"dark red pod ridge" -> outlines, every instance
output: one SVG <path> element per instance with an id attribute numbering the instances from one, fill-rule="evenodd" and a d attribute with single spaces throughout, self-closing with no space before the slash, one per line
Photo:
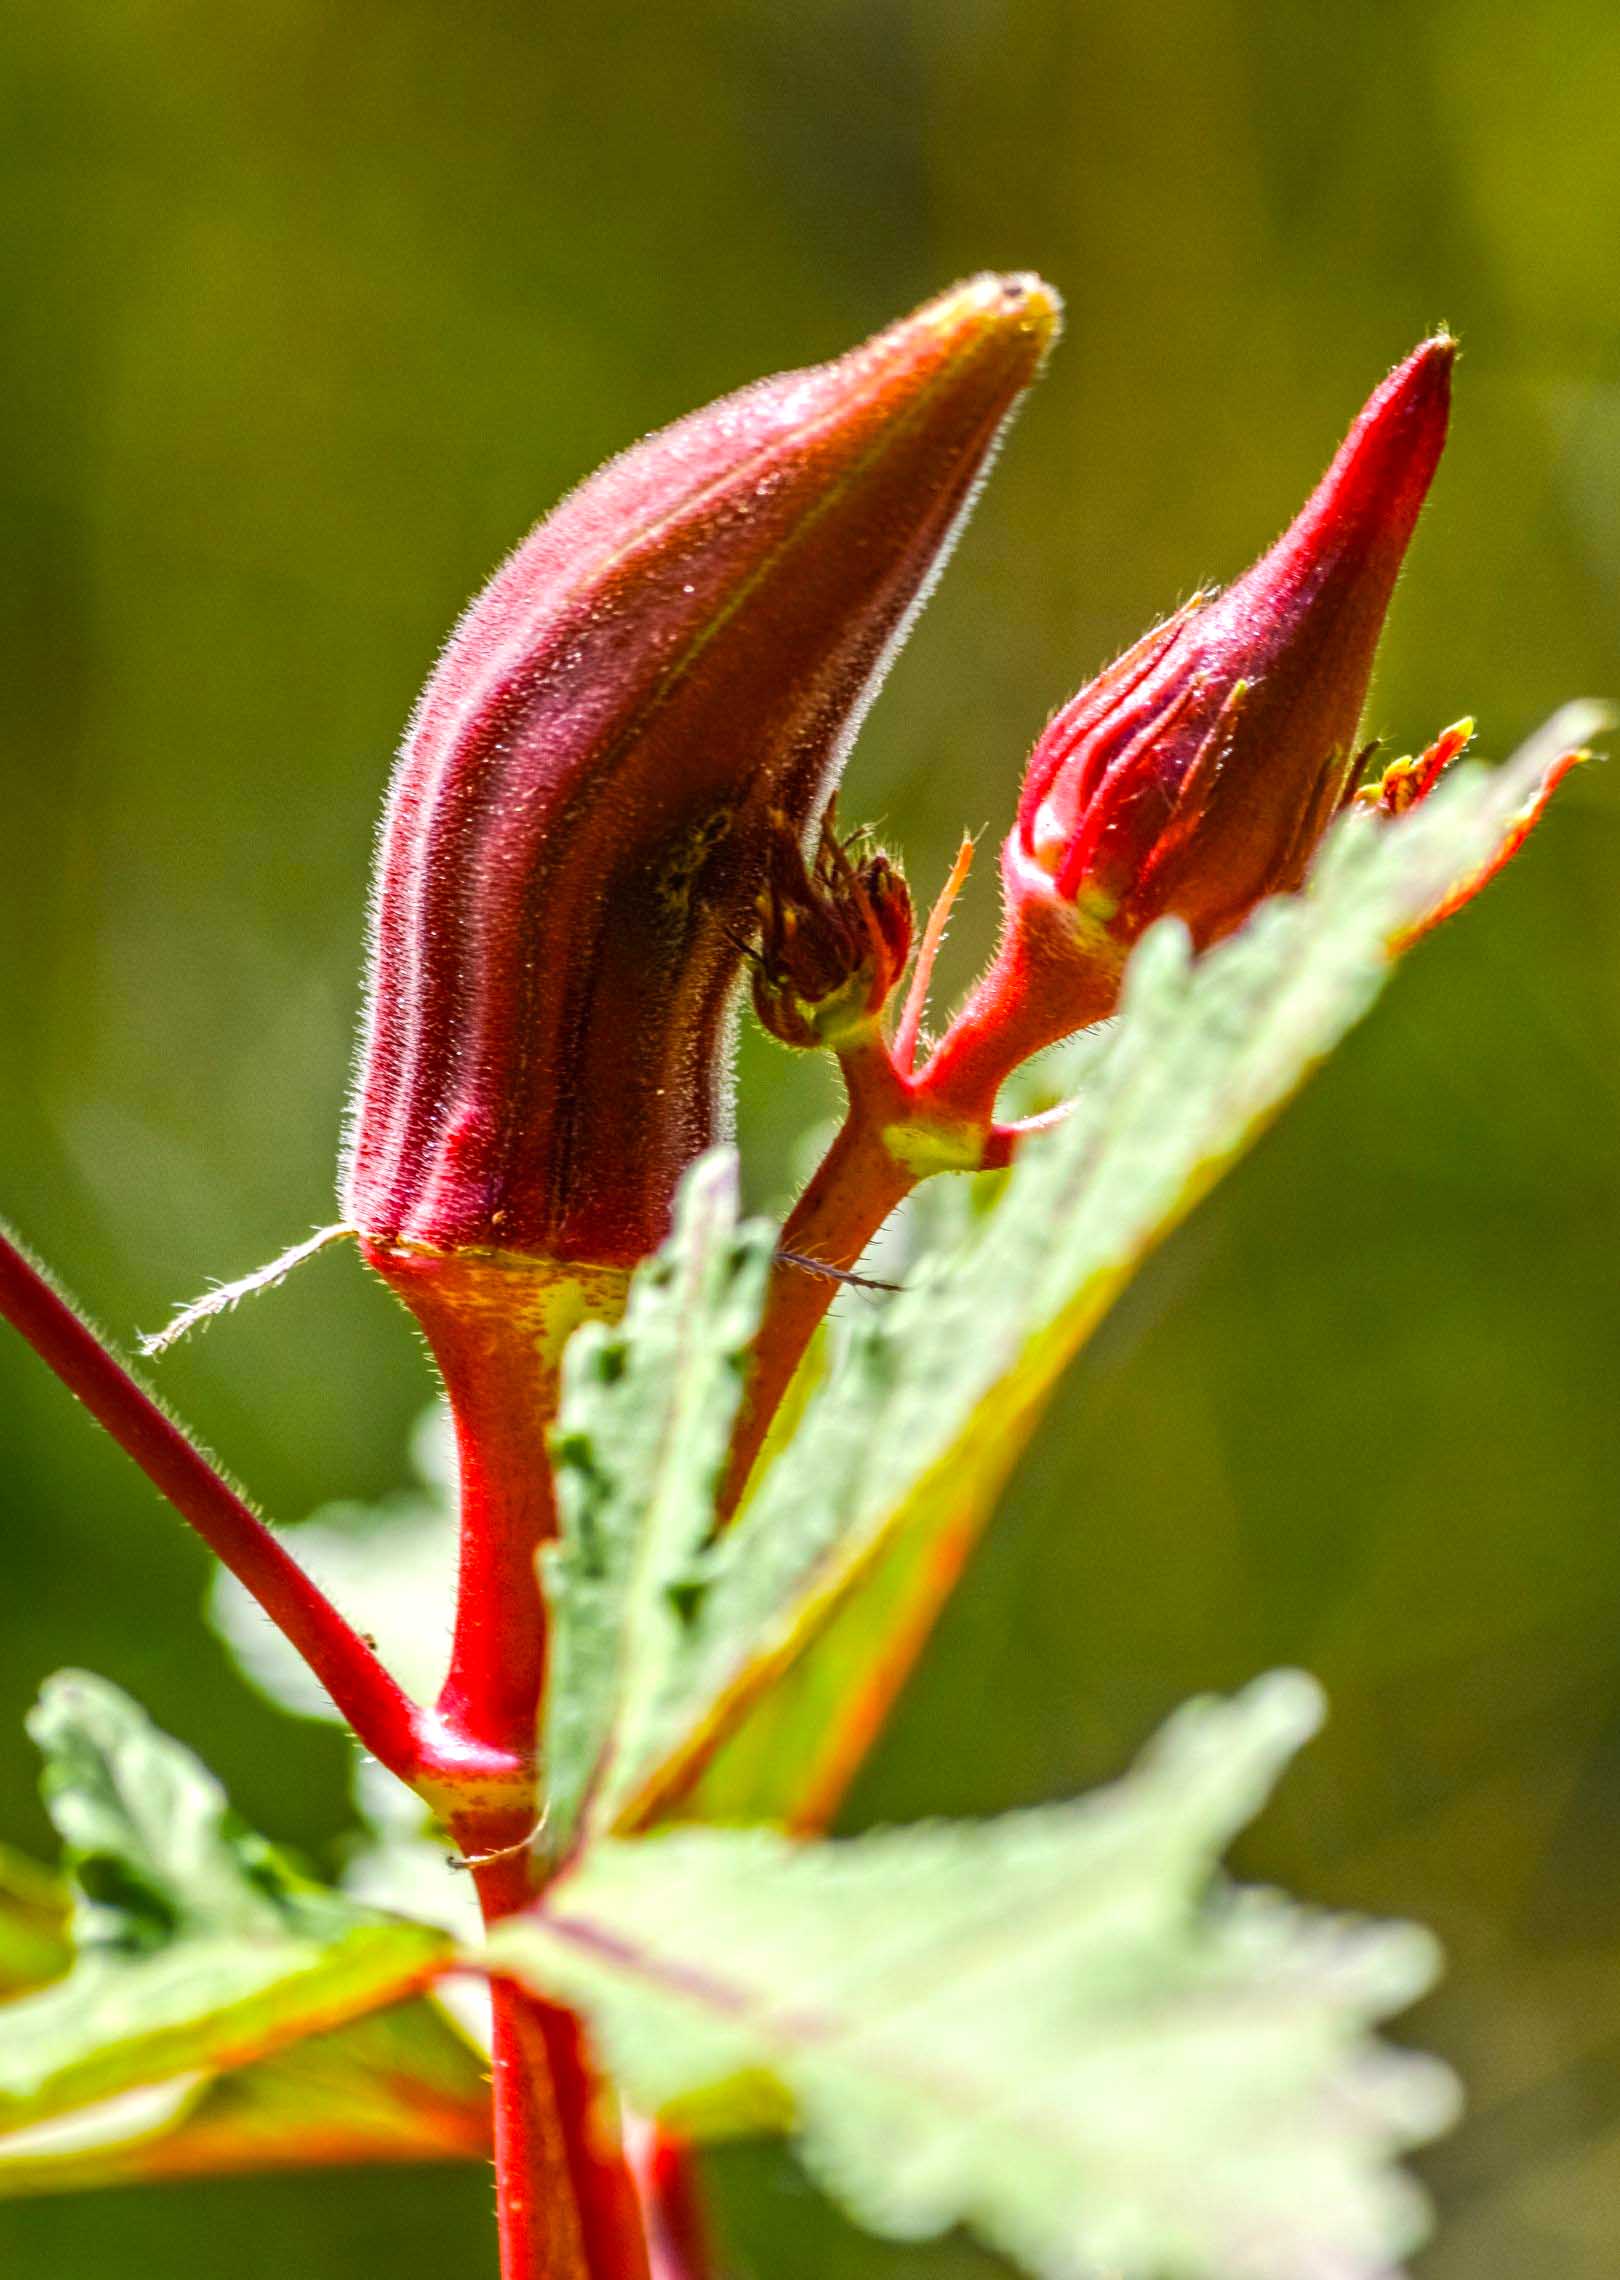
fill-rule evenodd
<path id="1" fill-rule="evenodd" d="M 417 707 L 392 784 L 377 868 L 367 1023 L 343 1180 L 346 1216 L 374 1244 L 509 1250 L 567 1260 L 629 1262 L 661 1240 L 678 1173 L 727 1125 L 730 1006 L 771 833 L 784 813 L 807 835 L 829 796 L 860 718 L 963 519 L 1009 412 L 1038 369 L 1059 322 L 1055 297 L 1032 277 L 982 277 L 955 289 L 837 362 L 762 382 L 651 437 L 582 485 L 521 545 L 464 615 Z"/>

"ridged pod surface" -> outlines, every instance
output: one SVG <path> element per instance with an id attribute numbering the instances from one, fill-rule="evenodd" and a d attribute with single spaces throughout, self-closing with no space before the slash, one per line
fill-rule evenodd
<path id="1" fill-rule="evenodd" d="M 1010 411 L 1038 370 L 1059 323 L 1056 299 L 1036 278 L 983 276 L 954 289 L 837 362 L 761 382 L 653 436 L 591 478 L 529 536 L 467 611 L 419 702 L 393 781 L 379 855 L 364 1047 L 345 1164 L 343 1209 L 374 1253 L 486 1250 L 620 1266 L 661 1240 L 679 1172 L 727 1126 L 732 999 L 772 833 L 784 815 L 807 837 L 823 809 L 861 716 L 961 523 Z"/>

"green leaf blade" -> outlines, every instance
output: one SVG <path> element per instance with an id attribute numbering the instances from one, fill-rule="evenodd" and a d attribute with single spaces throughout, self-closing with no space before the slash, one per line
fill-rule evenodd
<path id="1" fill-rule="evenodd" d="M 682 1666 L 702 1584 L 697 1563 L 709 1532 L 774 1244 L 769 1227 L 738 1225 L 735 1158 L 721 1149 L 696 1165 L 683 1182 L 673 1236 L 634 1277 L 624 1320 L 616 1326 L 588 1325 L 569 1342 L 554 1451 L 561 1519 L 561 1540 L 544 1555 L 553 1626 L 545 1744 L 548 1790 L 547 1844 L 560 1856 L 583 1816 L 607 1820 L 658 1758 L 670 1672 Z"/>
<path id="2" fill-rule="evenodd" d="M 26 2197 L 143 2182 L 343 2164 L 484 2158 L 489 2148 L 490 2116 L 486 2054 L 475 2049 L 431 2000 L 420 1998 L 357 2019 L 226 2073 L 185 2075 L 125 2093 L 53 2121 L 0 2135 L 0 2198 Z"/>
<path id="3" fill-rule="evenodd" d="M 67 1976 L 7 2006 L 0 2046 L 0 2131 L 9 2131 L 184 2075 L 230 2068 L 397 2000 L 424 1984 L 442 1964 L 451 1943 L 442 1931 L 361 1907 L 306 1880 L 234 1815 L 213 1777 L 184 1749 L 158 1732 L 119 1690 L 83 1673 L 64 1673 L 47 1685 L 30 1725 L 47 1756 L 46 1795 L 79 1886 L 75 1958 Z"/>
<path id="4" fill-rule="evenodd" d="M 68 1934 L 69 1895 L 56 1878 L 24 1857 L 0 1845 L 0 2001 L 51 1980 L 66 1969 L 71 1953 Z"/>
<path id="5" fill-rule="evenodd" d="M 1554 756 L 1588 737 L 1602 717 L 1578 706 L 1559 716 L 1512 761 L 1495 771 L 1467 770 L 1395 826 L 1353 813 L 1336 828 L 1304 894 L 1265 905 L 1242 931 L 1196 962 L 1173 921 L 1147 936 L 1132 962 L 1122 1014 L 1102 1049 L 1087 1048 L 1087 1088 L 1067 1122 L 1024 1148 L 999 1200 L 945 1264 L 926 1264 L 881 1316 L 862 1325 L 738 1521 L 711 1553 L 701 1615 L 665 1688 L 665 1726 L 674 1746 L 617 1817 L 624 1830 L 676 1819 L 821 1825 L 868 1744 L 1062 1374 L 1147 1252 L 1186 1215 L 1370 1005 L 1391 968 L 1394 943 L 1499 849 Z"/>
<path id="6" fill-rule="evenodd" d="M 1217 1857 L 1315 1719 L 1315 1689 L 1288 1674 L 1232 1702 L 1189 1705 L 1128 1779 L 1094 1798 L 970 1827 L 933 1826 L 805 1847 L 768 1832 L 687 1829 L 594 1847 L 530 1917 L 495 1934 L 487 1959 L 588 2014 L 627 2092 L 642 2105 L 706 2133 L 793 2121 L 809 2168 L 858 2220 L 883 2233 L 924 2238 L 961 2222 L 1047 2280 L 1295 2280 L 1303 2270 L 1374 2280 L 1419 2237 L 1420 2207 L 1390 2157 L 1449 2120 L 1453 2097 L 1443 2071 L 1371 2043 L 1369 2026 L 1413 1999 L 1433 1975 L 1433 1944 L 1407 1927 L 1347 1923 L 1301 1911 L 1274 1895 L 1210 1888 Z"/>

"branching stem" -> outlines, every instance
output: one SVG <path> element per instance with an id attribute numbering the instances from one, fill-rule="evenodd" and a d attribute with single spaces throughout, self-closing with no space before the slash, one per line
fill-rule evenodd
<path id="1" fill-rule="evenodd" d="M 645 2236 L 634 2189 L 576 2018 L 564 2009 L 543 2002 L 510 1980 L 493 1981 L 493 2113 L 501 2280 L 649 2280 Z M 531 1854 L 518 1852 L 474 1870 L 484 1922 L 492 1925 L 526 1905 L 534 1894 Z"/>
<path id="2" fill-rule="evenodd" d="M 419 1786 L 437 1750 L 420 1713 L 373 1652 L 192 1440 L 174 1423 L 17 1245 L 0 1233 L 0 1311 L 226 1565 L 308 1664 L 365 1747 L 402 1780 Z"/>
<path id="3" fill-rule="evenodd" d="M 629 2160 L 639 2193 L 648 2247 L 650 2280 L 709 2280 L 714 2268 L 708 2225 L 698 2185 L 693 2156 L 685 2140 L 656 2123 L 637 2122 L 630 2132 Z"/>
<path id="4" fill-rule="evenodd" d="M 454 1421 L 458 1454 L 460 1561 L 450 1671 L 432 1717 L 436 1728 L 469 1764 L 508 1768 L 504 1780 L 446 1782 L 440 1807 L 474 1876 L 486 1924 L 528 1907 L 536 1896 L 542 1858 L 533 1845 L 544 1808 L 537 1746 L 546 1672 L 546 1611 L 537 1568 L 540 1548 L 556 1531 L 556 1508 L 547 1437 L 557 1406 L 559 1364 L 567 1334 L 586 1311 L 614 1308 L 625 1283 L 620 1270 L 566 1269 L 517 1255 L 366 1247 L 366 1256 L 413 1311 L 434 1352 Z M 502 2280 L 648 2280 L 644 2227 L 610 2105 L 575 2016 L 505 1981 L 493 1982 L 493 2121 Z"/>
<path id="5" fill-rule="evenodd" d="M 921 1002 L 914 991 L 897 1043 L 889 1045 L 874 1025 L 838 1055 L 848 1094 L 847 1118 L 785 1223 L 753 1357 L 748 1391 L 734 1440 L 721 1502 L 722 1515 L 734 1514 L 789 1385 L 840 1287 L 840 1275 L 853 1269 L 872 1238 L 921 1179 L 939 1171 L 999 1168 L 1009 1164 L 1027 1127 L 994 1122 L 993 1107 L 999 1084 L 1023 1053 L 1020 1044 L 996 1064 L 985 1051 L 964 1083 L 941 1081 L 937 1059 L 916 1076 L 908 1069 L 921 1015 Z M 965 868 L 972 844 L 966 843 L 930 927 L 936 937 Z"/>

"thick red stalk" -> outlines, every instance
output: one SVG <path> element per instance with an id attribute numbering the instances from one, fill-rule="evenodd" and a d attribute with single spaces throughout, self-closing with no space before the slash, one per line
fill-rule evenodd
<path id="1" fill-rule="evenodd" d="M 567 1337 L 587 1314 L 616 1314 L 623 1300 L 625 1272 L 615 1268 L 570 1267 L 499 1253 L 445 1253 L 365 1243 L 365 1256 L 418 1317 L 439 1368 L 455 1424 L 460 1480 L 458 1591 L 450 1670 L 437 1710 L 444 1727 L 478 1749 L 527 1768 L 523 1805 L 530 1826 L 535 1816 L 534 1757 L 545 1670 L 545 1621 L 535 1556 L 556 1525 L 547 1436 L 556 1411 L 558 1370 Z M 511 1831 L 484 1840 L 483 1850 L 510 1840 Z"/>
<path id="2" fill-rule="evenodd" d="M 315 1673 L 366 1749 L 405 1782 L 420 1787 L 442 1759 L 437 1736 L 375 1655 L 218 1471 L 117 1360 L 18 1247 L 0 1234 L 0 1311 L 231 1571 Z"/>
<path id="3" fill-rule="evenodd" d="M 633 2125 L 627 2152 L 642 2206 L 647 2245 L 650 2280 L 708 2280 L 714 2269 L 711 2242 L 694 2157 L 685 2140 L 659 2125 L 644 2122 Z"/>
<path id="4" fill-rule="evenodd" d="M 606 2109 L 606 2095 L 593 2069 L 578 2020 L 567 2010 L 545 2003 L 510 1981 L 496 1979 L 491 1986 L 493 2017 L 493 2116 L 501 2280 L 649 2280 L 646 2239 L 634 2184 Z M 525 1907 L 534 1896 L 533 1854 L 523 1846 L 479 1863 L 473 1870 L 484 1920 L 491 1925 Z"/>
<path id="5" fill-rule="evenodd" d="M 492 1985 L 492 2103 L 501 2280 L 604 2280 L 587 2257 L 582 2213 L 576 2202 L 554 2079 L 536 2005 L 512 1982 L 498 1981 Z"/>
<path id="6" fill-rule="evenodd" d="M 916 1183 L 918 1175 L 900 1162 L 884 1141 L 882 1128 L 861 1103 L 854 1103 L 828 1153 L 786 1221 L 753 1354 L 747 1397 L 733 1440 L 720 1510 L 727 1516 L 735 1510 L 793 1376 L 840 1288 L 839 1275 L 853 1268 L 867 1244 Z"/>
<path id="7" fill-rule="evenodd" d="M 524 1339 L 499 1320 L 446 1316 L 434 1344 L 455 1424 L 460 1482 L 459 1574 L 451 1662 L 439 1708 L 448 1723 L 494 1747 L 533 1757 L 545 1673 L 545 1621 L 537 1565 L 538 1548 L 555 1530 L 554 1498 L 545 1438 L 555 1403 L 537 1396 L 533 1358 Z"/>
<path id="8" fill-rule="evenodd" d="M 477 1742 L 478 1733 L 499 1731 L 521 1698 L 532 1735 L 539 1666 L 502 1675 L 503 1644 L 539 1640 L 538 1625 L 520 1592 L 533 1589 L 533 1537 L 549 1512 L 549 1477 L 538 1436 L 528 1448 L 529 1461 L 503 1482 L 493 1445 L 474 1434 L 463 1450 L 473 1458 L 489 1552 L 463 1580 L 464 1625 L 457 1625 L 459 1692 L 453 1684 L 437 1717 L 422 1713 L 260 1520 L 14 1244 L 0 1233 L 0 1311 L 229 1568 L 317 1675 L 364 1746 L 394 1773 L 445 1809 L 464 1854 L 472 1860 L 486 1922 L 515 1911 L 533 1896 L 528 1838 L 536 1808 L 533 1752 L 526 1739 L 520 1767 Z M 500 1981 L 493 1987 L 493 2107 L 502 2280 L 647 2280 L 646 2248 L 633 2182 L 599 2114 L 601 2096 L 574 2016 Z M 468 1353 L 464 1394 L 479 1386 L 473 1416 L 488 1409 L 534 1425 L 535 1355 L 529 1340 L 525 1383 L 515 1342 L 495 1346 L 494 1367 L 481 1375 Z M 509 1433 L 500 1448 L 516 1455 Z"/>
<path id="9" fill-rule="evenodd" d="M 727 1518 L 735 1512 L 792 1378 L 848 1274 L 879 1230 L 922 1179 L 938 1171 L 1004 1168 L 1024 1137 L 1023 1128 L 993 1122 L 993 1100 L 1007 1069 L 1005 1060 L 995 1060 L 984 1083 L 962 1080 L 956 1090 L 902 1072 L 875 1027 L 839 1058 L 849 1095 L 848 1112 L 825 1157 L 785 1221 L 752 1359 L 748 1389 L 731 1449 L 720 1509 Z"/>
<path id="10" fill-rule="evenodd" d="M 460 1479 L 460 1565 L 450 1668 L 435 1721 L 473 1757 L 513 1766 L 505 1787 L 466 1788 L 447 1813 L 455 1842 L 472 1868 L 486 1924 L 523 1909 L 536 1895 L 536 1857 L 532 1843 L 543 1804 L 536 1742 L 545 1677 L 546 1632 L 536 1553 L 556 1524 L 546 1436 L 555 1413 L 558 1365 L 567 1335 L 587 1312 L 618 1311 L 625 1277 L 617 1270 L 559 1269 L 538 1261 L 487 1253 L 443 1254 L 366 1246 L 372 1262 L 414 1309 L 431 1343 L 455 1421 Z M 643 2229 L 632 2180 L 605 2116 L 604 2100 L 575 2017 L 506 1981 L 493 1984 L 493 2125 L 502 2280 L 647 2280 Z"/>

